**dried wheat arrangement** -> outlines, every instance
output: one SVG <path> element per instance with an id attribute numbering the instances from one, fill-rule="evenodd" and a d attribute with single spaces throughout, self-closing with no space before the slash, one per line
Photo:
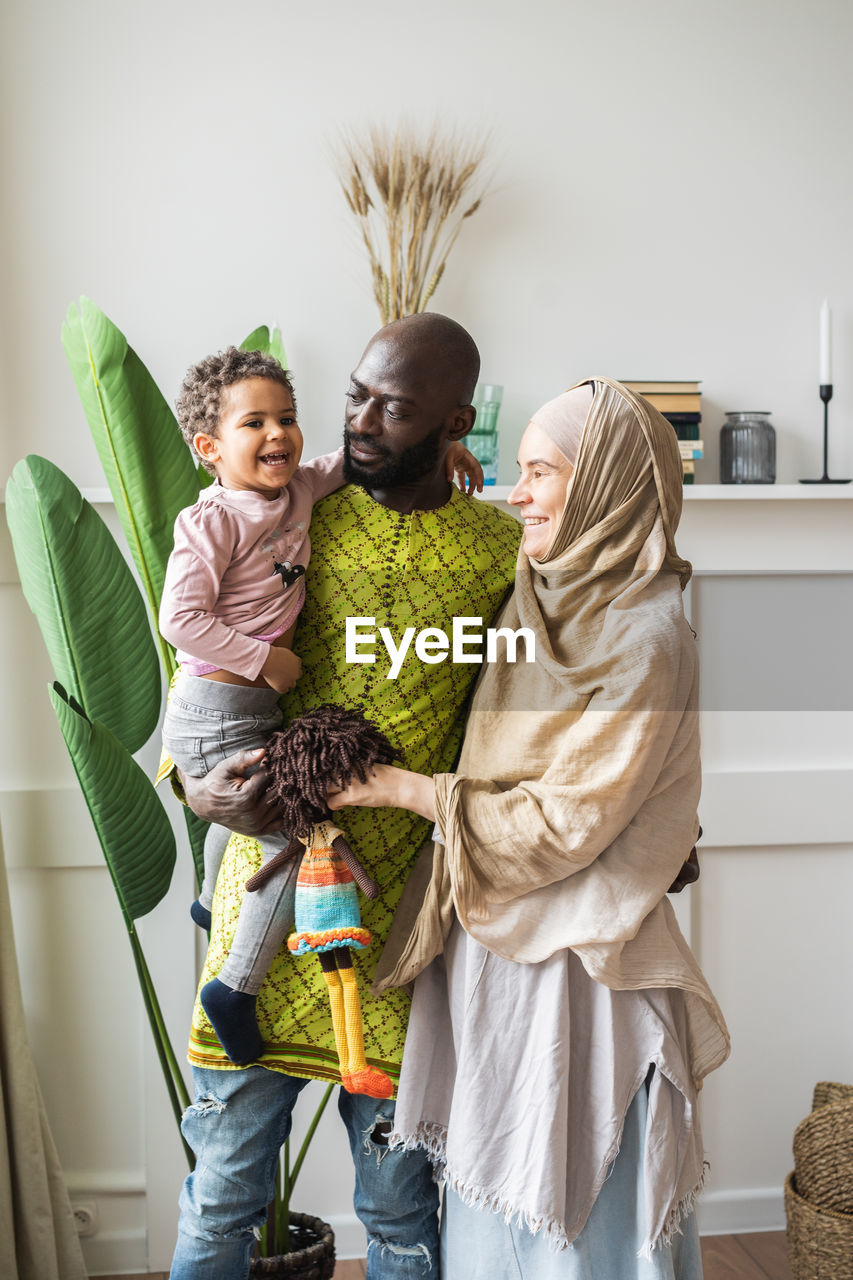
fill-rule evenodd
<path id="1" fill-rule="evenodd" d="M 339 177 L 347 204 L 355 216 L 369 257 L 374 295 L 384 324 L 425 309 L 444 273 L 446 261 L 464 223 L 479 208 L 486 186 L 481 172 L 486 142 L 462 141 L 454 135 L 442 136 L 435 129 L 423 140 L 405 127 L 392 132 L 372 128 L 365 139 L 344 136 L 338 161 Z"/>

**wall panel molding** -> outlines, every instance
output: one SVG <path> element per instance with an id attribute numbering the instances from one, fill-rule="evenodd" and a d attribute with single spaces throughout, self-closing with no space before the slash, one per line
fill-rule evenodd
<path id="1" fill-rule="evenodd" d="M 721 847 L 813 846 L 823 844 L 853 844 L 853 769 L 790 770 L 708 772 L 703 775 L 700 815 L 703 828 L 702 850 Z"/>
<path id="2" fill-rule="evenodd" d="M 708 1191 L 702 1194 L 698 1207 L 698 1219 L 701 1235 L 731 1234 L 785 1229 L 784 1195 L 780 1187 L 771 1186 L 763 1188 L 745 1188 L 720 1191 Z"/>

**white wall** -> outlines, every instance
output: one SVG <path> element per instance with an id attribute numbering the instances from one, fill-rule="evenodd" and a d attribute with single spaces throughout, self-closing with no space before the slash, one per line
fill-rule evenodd
<path id="1" fill-rule="evenodd" d="M 2 36 L 3 278 L 0 355 L 0 479 L 27 451 L 48 455 L 84 488 L 104 484 L 58 340 L 67 304 L 86 292 L 122 327 L 171 400 L 186 365 L 275 317 L 282 326 L 295 375 L 309 450 L 331 447 L 339 434 L 346 377 L 378 322 L 363 258 L 328 155 L 338 128 L 404 119 L 492 129 L 493 194 L 464 230 L 434 304 L 470 327 L 482 349 L 484 379 L 504 383 L 502 479 L 511 479 L 515 441 L 534 406 L 586 373 L 704 380 L 708 455 L 698 478 L 715 479 L 716 436 L 725 408 L 770 408 L 779 432 L 779 480 L 820 473 L 817 320 L 821 299 L 830 296 L 836 321 L 832 470 L 853 475 L 853 264 L 848 244 L 853 182 L 849 158 L 851 7 L 842 0 L 597 1 L 535 0 L 525 5 L 482 0 L 309 5 L 258 0 L 244 13 L 222 0 L 128 3 L 121 0 L 36 1 L 6 9 Z M 105 874 L 44 694 L 49 668 L 17 587 L 5 538 L 1 545 L 5 741 L 0 750 L 2 813 L 31 1031 L 59 1151 L 76 1193 L 98 1198 L 109 1247 L 89 1246 L 94 1269 L 167 1265 L 182 1163 L 138 1008 L 121 1003 L 133 977 Z M 171 896 L 144 926 L 179 1053 L 193 984 L 188 865 L 184 860 Z M 695 908 L 697 937 L 724 913 L 735 930 L 745 929 L 744 874 L 755 902 L 767 888 L 766 851 L 739 859 L 732 843 L 722 849 Z M 305 1185 L 310 1205 L 343 1224 L 350 1207 L 347 1156 L 330 1116 L 318 1171 Z M 734 1107 L 760 1082 L 760 1041 L 746 1037 L 752 1058 L 709 1087 L 709 1118 L 727 1143 Z M 738 1163 L 736 1140 L 727 1144 L 720 1174 L 725 1186 L 764 1187 L 766 1173 Z M 713 979 L 736 996 L 741 975 L 717 961 Z M 771 1133 L 776 1168 L 791 1129 Z"/>
<path id="2" fill-rule="evenodd" d="M 187 364 L 277 316 L 287 338 L 310 448 L 331 446 L 339 429 L 346 377 L 377 322 L 362 251 L 336 183 L 329 152 L 340 127 L 408 119 L 492 130 L 493 194 L 464 230 L 434 304 L 468 324 L 482 347 L 484 378 L 506 385 L 504 475 L 512 475 L 515 435 L 536 405 L 589 371 L 624 377 L 702 378 L 706 398 L 707 478 L 715 478 L 716 438 L 724 409 L 769 408 L 779 432 L 779 479 L 819 474 L 821 406 L 817 397 L 817 309 L 826 294 L 835 306 L 837 347 L 832 455 L 837 474 L 853 474 L 853 257 L 849 249 L 852 8 L 842 0 L 596 0 L 530 0 L 437 0 L 423 7 L 388 0 L 312 5 L 258 0 L 244 14 L 225 0 L 33 2 L 7 7 L 4 82 L 6 282 L 1 476 L 24 451 L 47 452 L 84 487 L 101 481 L 59 342 L 59 326 L 69 302 L 86 292 L 125 330 L 171 399 Z"/>

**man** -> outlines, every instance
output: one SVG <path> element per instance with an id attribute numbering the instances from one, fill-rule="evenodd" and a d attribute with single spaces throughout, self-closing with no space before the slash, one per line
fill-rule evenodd
<path id="1" fill-rule="evenodd" d="M 284 701 L 285 722 L 322 702 L 361 708 L 398 746 L 408 767 L 426 773 L 451 769 L 461 740 L 467 694 L 479 668 L 475 644 L 443 659 L 436 643 L 400 650 L 406 630 L 452 633 L 454 617 L 490 620 L 512 583 L 520 530 L 512 518 L 451 490 L 443 471 L 447 447 L 470 432 L 476 414 L 470 403 L 479 371 L 477 346 L 462 327 L 441 315 L 423 314 L 392 323 L 372 338 L 351 378 L 346 407 L 345 446 L 348 485 L 317 505 L 312 516 L 308 592 L 295 643 L 304 670 L 298 686 Z M 197 1099 L 185 1117 L 184 1131 L 197 1156 L 196 1170 L 186 1180 L 172 1280 L 245 1280 L 249 1255 L 271 1193 L 275 1156 L 287 1134 L 296 1097 L 309 1078 L 338 1080 L 338 1063 L 325 983 L 315 957 L 294 958 L 280 951 L 258 998 L 258 1020 L 266 1047 L 258 1065 L 234 1070 L 197 1004 L 189 1044 Z M 394 1104 L 340 1091 L 339 1110 L 347 1127 L 356 1172 L 355 1208 L 368 1234 L 367 1280 L 437 1278 L 437 1193 L 424 1153 L 387 1150 Z M 351 810 L 339 818 L 348 840 L 381 889 L 378 900 L 363 902 L 363 922 L 373 937 L 371 949 L 353 956 L 361 990 L 366 1054 L 370 1064 L 398 1079 L 408 1013 L 408 995 L 399 989 L 374 998 L 368 988 L 409 871 L 429 833 L 428 823 L 403 810 Z M 243 776 L 257 755 L 242 753 L 199 780 L 186 779 L 189 802 L 203 816 L 236 830 L 260 834 L 276 826 L 275 810 L 264 795 L 265 775 Z M 210 949 L 201 982 L 215 976 L 227 956 L 245 881 L 259 863 L 257 843 L 237 835 L 230 843 L 218 880 Z M 357 619 L 360 642 L 347 644 L 347 619 Z M 396 658 L 379 637 L 384 627 Z"/>

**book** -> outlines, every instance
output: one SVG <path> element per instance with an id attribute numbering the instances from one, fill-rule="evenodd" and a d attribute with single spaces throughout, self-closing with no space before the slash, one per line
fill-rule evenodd
<path id="1" fill-rule="evenodd" d="M 704 444 L 700 437 L 701 409 L 700 381 L 650 380 L 632 380 L 622 379 L 624 385 L 647 400 L 672 426 L 679 445 L 684 484 L 694 484 L 695 470 L 695 460 L 703 458 Z"/>
<path id="2" fill-rule="evenodd" d="M 700 423 L 698 421 L 690 423 L 671 422 L 676 436 L 681 441 L 689 441 L 698 439 L 700 432 Z"/>
<path id="3" fill-rule="evenodd" d="M 702 416 L 700 412 L 684 413 L 667 412 L 662 415 L 674 426 L 689 425 L 697 425 L 701 422 Z"/>
<path id="4" fill-rule="evenodd" d="M 699 393 L 700 381 L 645 381 L 623 380 L 623 385 L 636 392 L 645 396 L 650 393 L 681 394 Z"/>
<path id="5" fill-rule="evenodd" d="M 672 413 L 701 413 L 701 393 L 641 393 L 646 400 L 665 415 Z"/>

